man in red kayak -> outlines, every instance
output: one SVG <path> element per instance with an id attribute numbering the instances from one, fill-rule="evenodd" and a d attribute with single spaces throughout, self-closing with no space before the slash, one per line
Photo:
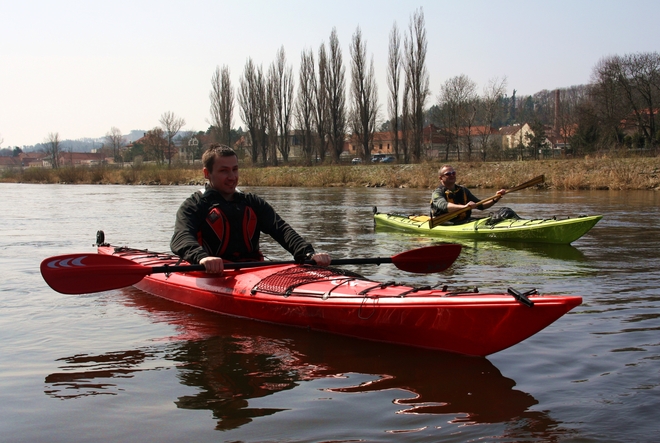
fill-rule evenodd
<path id="1" fill-rule="evenodd" d="M 431 213 L 433 217 L 457 211 L 466 208 L 471 209 L 460 214 L 450 222 L 459 223 L 469 220 L 472 209 L 486 210 L 495 204 L 507 191 L 504 189 L 497 191 L 498 197 L 488 202 L 477 205 L 480 200 L 475 196 L 465 187 L 456 185 L 456 172 L 451 165 L 443 165 L 439 171 L 439 178 L 441 185 L 433 191 L 431 202 Z"/>
<path id="2" fill-rule="evenodd" d="M 204 191 L 197 191 L 184 201 L 177 212 L 174 233 L 171 242 L 171 251 L 190 263 L 204 265 L 207 272 L 222 273 L 224 269 L 224 260 L 233 261 L 257 261 L 264 259 L 259 247 L 259 237 L 261 232 L 269 235 L 294 256 L 295 261 L 311 260 L 322 266 L 328 266 L 331 260 L 328 254 L 315 252 L 311 244 L 307 242 L 277 214 L 270 204 L 257 195 L 237 190 L 239 175 L 237 154 L 230 148 L 223 145 L 213 144 L 205 151 L 202 158 L 204 176 L 208 181 Z"/>

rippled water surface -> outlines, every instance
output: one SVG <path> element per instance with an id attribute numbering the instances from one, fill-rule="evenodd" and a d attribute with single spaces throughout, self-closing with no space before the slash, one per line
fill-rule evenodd
<path id="1" fill-rule="evenodd" d="M 166 302 L 132 288 L 78 296 L 57 294 L 40 278 L 39 263 L 48 256 L 93 250 L 96 230 L 103 229 L 109 243 L 167 252 L 176 209 L 195 187 L 87 186 L 0 184 L 0 268 L 0 425 L 2 442 L 176 442 L 187 441 L 298 442 L 359 441 L 652 442 L 660 432 L 660 261 L 657 250 L 660 233 L 658 192 L 561 192 L 526 190 L 509 195 L 501 202 L 525 218 L 601 214 L 605 216 L 592 231 L 569 247 L 507 243 L 465 242 L 461 256 L 448 271 L 434 276 L 407 274 L 388 265 L 351 268 L 375 280 L 391 280 L 418 285 L 444 283 L 454 287 L 478 287 L 482 292 L 537 288 L 541 293 L 582 295 L 584 303 L 546 329 L 518 345 L 487 358 L 473 358 L 357 340 L 221 316 Z M 298 232 L 335 258 L 388 256 L 439 240 L 389 232 L 374 232 L 372 206 L 383 212 L 426 213 L 429 191 L 394 189 L 350 189 L 246 188 L 265 197 Z M 278 245 L 264 240 L 263 250 L 270 259 L 290 259 Z"/>

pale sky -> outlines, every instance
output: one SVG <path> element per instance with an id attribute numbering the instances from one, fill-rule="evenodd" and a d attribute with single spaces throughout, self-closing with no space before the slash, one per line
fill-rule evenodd
<path id="1" fill-rule="evenodd" d="M 656 0 L 422 0 L 414 1 L 368 0 L 339 0 L 320 2 L 312 0 L 267 1 L 247 0 L 114 0 L 110 1 L 82 0 L 0 0 L 0 139 L 2 148 L 43 143 L 50 133 L 59 133 L 60 139 L 101 138 L 115 125 L 126 135 L 132 130 L 149 130 L 159 125 L 160 115 L 169 111 L 186 120 L 185 130 L 205 130 L 209 127 L 211 78 L 217 66 L 228 65 L 235 89 L 249 56 L 266 71 L 283 45 L 297 80 L 300 51 L 312 47 L 316 56 L 320 43 L 327 43 L 332 29 L 336 27 L 343 54 L 347 88 L 350 81 L 350 41 L 358 25 L 367 44 L 368 58 L 373 56 L 380 96 L 381 118 L 387 117 L 386 67 L 390 32 L 395 21 L 401 32 L 407 32 L 412 14 L 421 6 L 425 19 L 428 43 L 427 63 L 432 91 L 426 106 L 436 104 L 441 85 L 449 78 L 464 74 L 477 83 L 480 92 L 491 78 L 507 78 L 507 95 L 516 89 L 517 96 L 588 83 L 595 64 L 605 56 L 660 50 L 660 2 Z M 233 127 L 244 126 L 236 106 Z"/>

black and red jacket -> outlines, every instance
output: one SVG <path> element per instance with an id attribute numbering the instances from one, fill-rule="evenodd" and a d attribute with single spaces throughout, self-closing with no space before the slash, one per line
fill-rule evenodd
<path id="1" fill-rule="evenodd" d="M 202 259 L 209 256 L 215 256 L 231 261 L 255 261 L 263 259 L 259 246 L 259 238 L 261 232 L 269 235 L 294 256 L 295 260 L 301 262 L 309 258 L 314 252 L 312 245 L 306 241 L 277 214 L 270 204 L 256 194 L 236 192 L 232 201 L 227 201 L 215 190 L 207 186 L 205 192 L 197 191 L 184 201 L 177 212 L 174 233 L 170 245 L 172 252 L 190 263 L 198 263 Z"/>

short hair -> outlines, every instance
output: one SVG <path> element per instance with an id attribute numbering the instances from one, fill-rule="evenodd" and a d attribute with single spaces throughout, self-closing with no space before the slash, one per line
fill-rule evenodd
<path id="1" fill-rule="evenodd" d="M 446 164 L 442 166 L 441 167 L 438 171 L 438 175 L 441 176 L 442 176 L 442 170 L 445 169 L 449 168 L 454 169 L 453 166 L 449 165 L 450 164 Z"/>
<path id="2" fill-rule="evenodd" d="M 209 171 L 213 170 L 214 163 L 216 156 L 225 157 L 233 156 L 237 156 L 236 152 L 228 146 L 220 144 L 211 144 L 202 155 L 202 161 L 203 167 Z"/>

